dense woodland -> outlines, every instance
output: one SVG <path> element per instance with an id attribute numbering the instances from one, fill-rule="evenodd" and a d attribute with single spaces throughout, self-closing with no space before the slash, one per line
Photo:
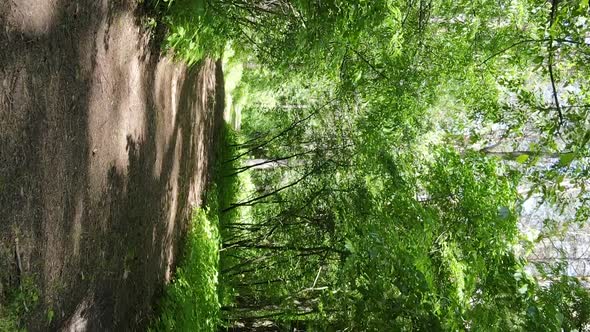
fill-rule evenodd
<path id="1" fill-rule="evenodd" d="M 580 331 L 590 329 L 590 296 L 581 278 L 566 275 L 567 260 L 532 262 L 526 259 L 536 244 L 555 232 L 555 219 L 542 220 L 543 228 L 533 237 L 524 235 L 518 227 L 523 202 L 534 196 L 562 216 L 568 226 L 583 227 L 589 217 L 590 90 L 590 26 L 588 1 L 563 0 L 477 1 L 413 0 L 347 1 L 269 0 L 265 1 L 177 0 L 156 3 L 169 30 L 166 45 L 184 59 L 194 63 L 204 56 L 225 56 L 227 68 L 238 68 L 242 78 L 233 91 L 228 111 L 242 125 L 230 137 L 219 164 L 218 185 L 232 183 L 217 190 L 235 193 L 233 200 L 219 206 L 219 326 L 232 330 L 382 331 L 439 330 L 512 331 Z"/>

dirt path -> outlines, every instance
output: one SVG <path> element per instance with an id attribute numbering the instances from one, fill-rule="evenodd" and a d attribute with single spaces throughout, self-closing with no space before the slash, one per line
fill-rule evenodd
<path id="1" fill-rule="evenodd" d="M 5 0 L 0 2 L 0 281 L 4 286 L 14 284 L 19 273 L 15 256 L 15 244 L 18 238 L 23 273 L 35 276 L 41 292 L 40 305 L 28 318 L 30 330 L 144 330 L 153 303 L 170 274 L 190 205 L 199 203 L 210 162 L 210 151 L 223 109 L 223 79 L 220 66 L 208 59 L 192 71 L 161 56 L 150 43 L 149 35 L 139 22 L 136 6 L 132 0 Z M 54 314 L 50 323 L 46 317 L 51 310 Z"/>

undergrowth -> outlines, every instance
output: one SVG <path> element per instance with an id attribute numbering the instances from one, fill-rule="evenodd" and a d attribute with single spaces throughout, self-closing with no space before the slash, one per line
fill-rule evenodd
<path id="1" fill-rule="evenodd" d="M 22 325 L 22 318 L 34 309 L 38 303 L 39 299 L 39 291 L 32 277 L 26 276 L 22 278 L 19 286 L 15 288 L 10 288 L 3 292 L 5 294 L 0 294 L 0 331 L 26 331 Z M 4 290 L 1 284 L 0 286 L 0 290 Z"/>
<path id="2" fill-rule="evenodd" d="M 151 330 L 156 331 L 216 331 L 220 323 L 220 304 L 218 286 L 220 238 L 219 228 L 220 224 L 229 223 L 229 219 L 239 217 L 235 212 L 221 213 L 221 211 L 235 201 L 239 188 L 238 178 L 234 176 L 230 177 L 225 176 L 235 164 L 231 162 L 225 162 L 230 159 L 237 136 L 227 125 L 221 133 L 222 143 L 216 153 L 216 166 L 214 172 L 214 183 L 207 193 L 204 207 L 195 209 L 192 214 L 190 227 L 187 235 L 173 281 L 166 287 L 164 296 L 158 308 L 160 313 L 153 324 Z"/>
<path id="3" fill-rule="evenodd" d="M 217 214 L 216 205 L 213 203 L 207 207 L 196 209 L 192 215 L 190 228 L 185 241 L 183 255 L 177 268 L 173 282 L 167 286 L 161 306 L 161 313 L 154 330 L 165 331 L 215 331 L 219 314 L 219 302 L 217 298 L 217 293 L 219 254 L 219 240 Z M 215 195 L 216 191 L 214 188 L 209 194 Z"/>

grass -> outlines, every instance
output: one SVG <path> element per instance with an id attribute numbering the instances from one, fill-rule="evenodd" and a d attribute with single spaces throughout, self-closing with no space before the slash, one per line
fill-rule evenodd
<path id="1" fill-rule="evenodd" d="M 0 301 L 0 331 L 25 331 L 20 320 L 36 306 L 39 300 L 39 291 L 32 277 L 25 276 L 21 281 L 19 286 L 15 288 L 6 290 L 6 294 L 0 294 L 0 300 L 5 296 L 5 301 Z M 4 290 L 1 286 L 0 290 Z"/>
<path id="2" fill-rule="evenodd" d="M 160 306 L 161 313 L 154 327 L 158 331 L 215 331 L 218 324 L 219 310 L 220 306 L 217 296 L 219 256 L 219 239 L 217 210 L 215 204 L 202 208 L 196 209 L 192 214 L 190 229 L 187 235 L 183 255 L 177 268 L 173 282 L 167 286 L 163 300 Z M 212 190 L 209 195 L 215 195 L 217 190 Z"/>
<path id="3" fill-rule="evenodd" d="M 220 314 L 219 286 L 218 273 L 219 275 L 220 224 L 230 222 L 229 219 L 239 217 L 238 212 L 220 213 L 222 209 L 234 202 L 240 186 L 237 177 L 228 177 L 224 176 L 233 165 L 232 163 L 224 163 L 232 152 L 231 146 L 237 141 L 237 135 L 226 125 L 222 133 L 222 143 L 216 153 L 217 161 L 215 171 L 214 184 L 207 194 L 205 207 L 195 209 L 192 214 L 189 231 L 186 237 L 179 263 L 173 281 L 166 287 L 164 296 L 159 306 L 159 313 L 150 330 L 157 331 L 216 331 L 221 323 Z"/>

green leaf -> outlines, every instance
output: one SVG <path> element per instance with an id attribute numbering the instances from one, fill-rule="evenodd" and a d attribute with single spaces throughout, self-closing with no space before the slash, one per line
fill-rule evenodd
<path id="1" fill-rule="evenodd" d="M 574 159 L 575 157 L 575 153 L 571 152 L 569 153 L 562 154 L 560 157 L 559 164 L 559 166 L 565 167 L 563 166 L 569 166 Z"/>
<path id="2" fill-rule="evenodd" d="M 556 314 L 556 318 L 559 323 L 559 325 L 561 325 L 565 317 L 562 313 L 558 312 Z"/>
<path id="3" fill-rule="evenodd" d="M 358 82 L 362 77 L 362 73 L 363 75 L 362 71 L 359 71 L 356 75 L 355 80 L 354 78 L 354 82 Z"/>
<path id="4" fill-rule="evenodd" d="M 47 323 L 50 324 L 53 320 L 55 314 L 54 313 L 53 309 L 50 308 L 47 312 Z"/>
<path id="5" fill-rule="evenodd" d="M 355 253 L 355 248 L 352 242 L 348 239 L 346 239 L 345 242 L 345 247 L 349 252 L 354 253 Z"/>
<path id="6" fill-rule="evenodd" d="M 519 156 L 514 160 L 517 162 L 521 164 L 523 164 L 529 159 L 529 155 L 524 154 Z"/>

